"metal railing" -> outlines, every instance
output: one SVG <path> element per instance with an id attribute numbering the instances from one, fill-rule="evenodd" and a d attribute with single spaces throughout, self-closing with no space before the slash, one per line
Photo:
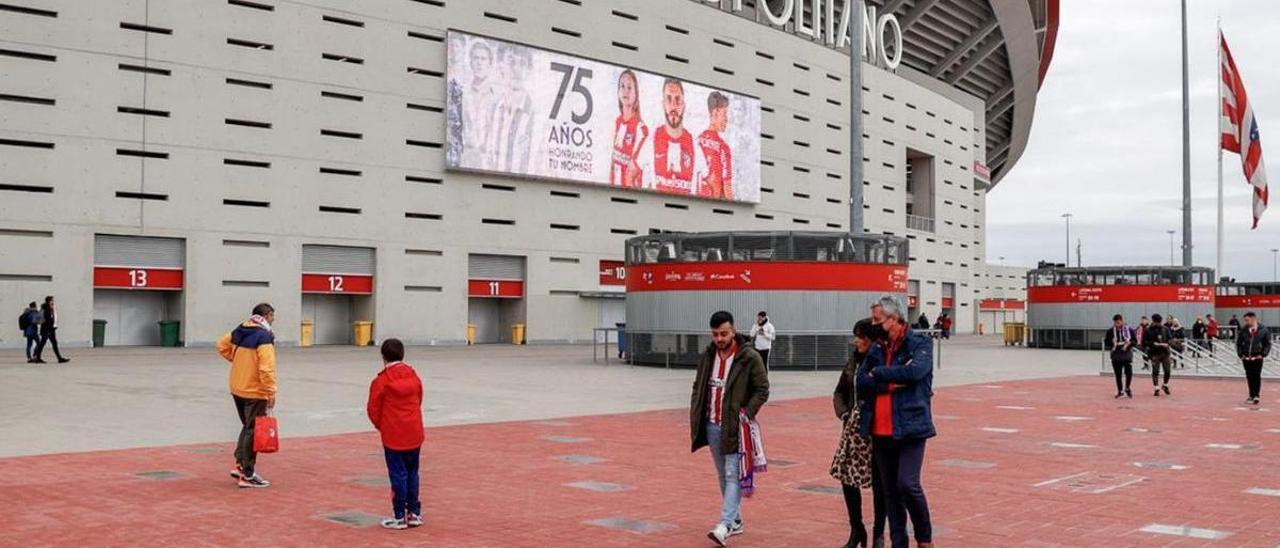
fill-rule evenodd
<path id="1" fill-rule="evenodd" d="M 1170 348 L 1171 366 L 1180 375 L 1214 377 L 1244 377 L 1243 365 L 1236 357 L 1234 345 L 1229 341 L 1217 339 L 1208 341 L 1211 346 L 1206 346 L 1195 340 L 1186 340 L 1182 351 Z M 1280 378 L 1280 364 L 1273 357 L 1268 357 L 1262 372 L 1263 378 Z M 1099 346 L 1102 357 L 1102 372 L 1110 373 L 1110 351 L 1103 342 Z M 1135 362 L 1144 362 L 1146 358 L 1145 351 L 1135 346 L 1132 350 Z"/>
<path id="2" fill-rule="evenodd" d="M 935 219 L 933 218 L 909 214 L 906 214 L 906 227 L 907 229 L 932 233 L 935 232 Z"/>

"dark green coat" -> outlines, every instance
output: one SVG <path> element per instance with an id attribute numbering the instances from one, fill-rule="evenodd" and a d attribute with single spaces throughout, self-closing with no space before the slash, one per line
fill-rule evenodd
<path id="1" fill-rule="evenodd" d="M 750 418 L 755 418 L 769 396 L 769 382 L 762 358 L 748 343 L 747 337 L 738 334 L 738 349 L 727 378 L 722 412 L 721 437 L 721 450 L 723 454 L 737 453 L 739 449 L 739 409 L 744 410 Z M 707 411 L 709 392 L 709 380 L 716 350 L 715 345 L 711 342 L 700 358 L 692 391 L 690 412 L 692 452 L 708 445 L 706 429 Z"/>

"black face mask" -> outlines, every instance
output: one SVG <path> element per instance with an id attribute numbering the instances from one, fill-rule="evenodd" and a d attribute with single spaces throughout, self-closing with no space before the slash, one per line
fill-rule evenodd
<path id="1" fill-rule="evenodd" d="M 872 342 L 887 340 L 889 335 L 887 331 L 882 324 L 873 324 L 869 329 L 867 336 Z"/>

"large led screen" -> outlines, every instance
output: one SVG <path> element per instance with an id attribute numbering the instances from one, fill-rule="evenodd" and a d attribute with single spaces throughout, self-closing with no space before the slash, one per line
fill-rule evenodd
<path id="1" fill-rule="evenodd" d="M 449 168 L 602 185 L 675 195 L 751 203 L 760 202 L 760 100 L 669 77 L 500 40 L 450 30 L 448 37 L 447 141 L 446 158 Z"/>

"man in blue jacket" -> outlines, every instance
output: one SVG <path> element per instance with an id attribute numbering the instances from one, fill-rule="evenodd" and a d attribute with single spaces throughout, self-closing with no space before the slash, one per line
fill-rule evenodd
<path id="1" fill-rule="evenodd" d="M 43 317 L 35 302 L 33 300 L 19 318 L 19 326 L 24 336 L 27 361 L 30 364 L 44 362 L 36 360 L 35 351 L 39 342 L 39 331 L 40 327 L 43 322 Z"/>
<path id="2" fill-rule="evenodd" d="M 894 548 L 907 548 L 909 544 L 906 528 L 907 515 L 911 518 L 917 543 L 921 548 L 932 548 L 932 530 L 927 501 L 921 482 L 921 476 L 926 440 L 936 435 L 931 415 L 932 379 L 932 339 L 914 332 L 904 319 L 904 307 L 899 299 L 889 296 L 879 300 L 885 318 L 884 327 L 888 337 L 871 347 L 858 375 L 858 386 L 871 388 L 859 391 L 862 409 L 860 429 L 863 435 L 871 436 L 876 468 L 886 492 L 891 543 Z"/>

